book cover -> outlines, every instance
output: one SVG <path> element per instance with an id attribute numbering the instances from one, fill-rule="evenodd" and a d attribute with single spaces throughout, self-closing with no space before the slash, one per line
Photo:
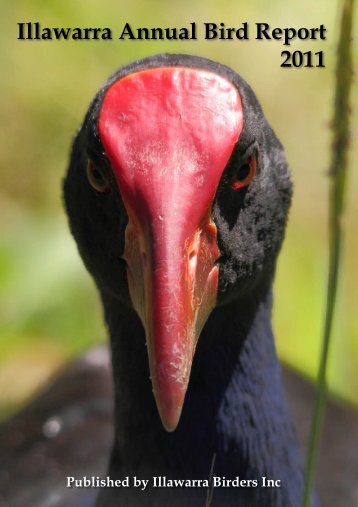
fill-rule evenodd
<path id="1" fill-rule="evenodd" d="M 178 4 L 138 0 L 130 4 L 92 1 L 29 3 L 19 0 L 2 8 L 1 78 L 3 125 L 1 142 L 0 335 L 0 504 L 6 507 L 59 507 L 183 505 L 266 507 L 299 507 L 303 489 L 303 471 L 314 398 L 313 384 L 319 363 L 327 278 L 329 179 L 336 55 L 340 24 L 341 2 L 306 2 L 186 2 Z M 346 195 L 343 254 L 328 376 L 330 391 L 312 506 L 358 506 L 358 491 L 354 476 L 358 463 L 357 387 L 356 258 L 357 174 L 350 170 Z M 350 168 L 357 161 L 357 84 L 352 91 Z M 357 63 L 357 49 L 353 42 L 353 63 Z"/>

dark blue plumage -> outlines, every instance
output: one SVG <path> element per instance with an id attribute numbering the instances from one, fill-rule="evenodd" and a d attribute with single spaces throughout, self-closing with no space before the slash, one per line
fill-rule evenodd
<path id="1" fill-rule="evenodd" d="M 112 338 L 114 377 L 117 383 L 116 420 L 117 429 L 115 454 L 110 470 L 111 476 L 120 478 L 127 475 L 150 479 L 162 475 L 175 478 L 208 479 L 212 461 L 215 454 L 214 475 L 227 478 L 256 479 L 260 485 L 263 477 L 281 481 L 281 488 L 218 488 L 214 490 L 212 506 L 234 505 L 267 506 L 298 506 L 302 487 L 302 463 L 291 421 L 282 390 L 280 369 L 276 359 L 270 322 L 271 312 L 271 298 L 269 294 L 259 305 L 255 302 L 240 306 L 236 304 L 214 311 L 202 333 L 193 367 L 181 421 L 175 433 L 167 433 L 163 431 L 152 397 L 147 361 L 140 324 L 134 315 L 117 315 L 108 320 Z M 206 489 L 188 490 L 153 489 L 140 494 L 133 491 L 105 491 L 99 505 L 113 505 L 116 498 L 130 505 L 166 505 L 182 505 L 184 501 L 190 505 L 204 505 Z M 248 333 L 243 325 L 250 313 L 252 318 Z M 114 315 L 110 303 L 106 302 L 107 315 Z M 131 344 L 130 350 L 119 347 L 122 343 Z"/>

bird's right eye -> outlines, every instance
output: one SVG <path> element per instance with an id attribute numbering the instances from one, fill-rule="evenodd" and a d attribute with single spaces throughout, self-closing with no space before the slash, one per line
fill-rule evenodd
<path id="1" fill-rule="evenodd" d="M 234 190 L 237 190 L 247 186 L 251 182 L 254 177 L 256 172 L 257 164 L 256 155 L 254 154 L 247 158 L 247 160 L 237 169 L 236 173 L 232 179 L 231 186 Z"/>
<path id="2" fill-rule="evenodd" d="M 111 188 L 109 182 L 105 176 L 103 175 L 102 171 L 97 168 L 93 161 L 89 159 L 87 165 L 87 175 L 89 182 L 93 188 L 99 192 L 104 193 L 109 192 Z"/>

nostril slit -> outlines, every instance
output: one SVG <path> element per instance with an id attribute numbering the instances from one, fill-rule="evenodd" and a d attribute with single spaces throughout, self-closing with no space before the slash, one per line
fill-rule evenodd
<path id="1" fill-rule="evenodd" d="M 189 254 L 189 259 L 188 257 L 189 264 L 191 271 L 195 272 L 197 263 L 197 252 L 194 248 Z"/>

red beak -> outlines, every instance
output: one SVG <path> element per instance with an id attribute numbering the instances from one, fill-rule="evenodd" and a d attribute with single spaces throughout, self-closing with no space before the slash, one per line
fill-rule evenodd
<path id="1" fill-rule="evenodd" d="M 124 258 L 127 262 L 128 282 L 132 302 L 145 328 L 153 390 L 160 416 L 167 431 L 175 430 L 179 420 L 189 379 L 192 361 L 197 341 L 203 326 L 216 303 L 218 279 L 216 228 L 210 217 L 212 202 L 223 171 L 242 130 L 243 117 L 240 97 L 236 88 L 224 78 L 204 70 L 175 67 L 161 67 L 131 74 L 115 82 L 107 91 L 100 111 L 99 130 L 102 142 L 111 163 L 129 218 L 126 233 Z"/>

